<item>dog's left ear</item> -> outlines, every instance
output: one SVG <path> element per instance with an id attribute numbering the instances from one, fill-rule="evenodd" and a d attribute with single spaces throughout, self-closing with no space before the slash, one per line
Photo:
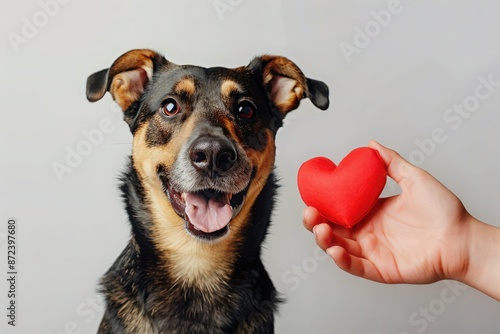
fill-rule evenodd
<path id="1" fill-rule="evenodd" d="M 283 117 L 290 111 L 296 109 L 303 98 L 309 98 L 314 105 L 322 110 L 326 110 L 329 105 L 329 91 L 328 87 L 325 83 L 305 77 L 305 76 L 295 63 L 284 57 L 267 55 L 253 59 L 247 67 L 249 69 L 260 77 L 275 107 L 279 110 Z"/>

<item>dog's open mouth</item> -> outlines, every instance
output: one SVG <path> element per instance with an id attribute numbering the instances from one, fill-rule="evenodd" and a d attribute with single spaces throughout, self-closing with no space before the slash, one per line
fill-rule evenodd
<path id="1" fill-rule="evenodd" d="M 164 183 L 165 191 L 170 201 L 175 212 L 184 219 L 188 231 L 195 236 L 207 240 L 213 240 L 224 236 L 229 230 L 229 223 L 240 211 L 243 206 L 248 187 L 241 191 L 235 194 L 227 193 L 214 189 L 210 188 L 194 192 L 182 192 L 175 190 L 168 182 Z"/>

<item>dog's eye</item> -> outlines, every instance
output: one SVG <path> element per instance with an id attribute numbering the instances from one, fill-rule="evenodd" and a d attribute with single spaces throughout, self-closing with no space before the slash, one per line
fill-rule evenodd
<path id="1" fill-rule="evenodd" d="M 167 116 L 173 116 L 179 113 L 180 111 L 180 107 L 178 103 L 174 99 L 170 98 L 167 98 L 163 103 L 161 107 L 161 111 Z"/>
<path id="2" fill-rule="evenodd" d="M 242 101 L 238 106 L 238 116 L 243 119 L 248 120 L 250 120 L 254 118 L 256 114 L 256 109 L 254 105 L 251 102 L 247 101 Z"/>

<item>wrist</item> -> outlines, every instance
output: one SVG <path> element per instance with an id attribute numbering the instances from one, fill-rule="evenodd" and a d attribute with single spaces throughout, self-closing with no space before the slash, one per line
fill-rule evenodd
<path id="1" fill-rule="evenodd" d="M 500 290 L 498 283 L 500 280 L 500 228 L 486 224 L 469 215 L 465 218 L 468 231 L 465 242 L 466 252 L 466 264 L 461 272 L 458 274 L 456 279 L 487 294 L 495 299 L 500 300 Z"/>

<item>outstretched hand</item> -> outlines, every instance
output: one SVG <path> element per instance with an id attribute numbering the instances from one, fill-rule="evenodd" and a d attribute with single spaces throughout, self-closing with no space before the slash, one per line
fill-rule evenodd
<path id="1" fill-rule="evenodd" d="M 427 172 L 414 166 L 401 157 L 398 153 L 372 141 L 369 146 L 378 151 L 387 168 L 388 175 L 400 185 L 402 191 L 400 195 L 379 199 L 375 206 L 365 218 L 351 229 L 347 229 L 326 220 L 320 216 L 316 209 L 309 207 L 304 210 L 303 219 L 306 228 L 314 232 L 317 244 L 330 255 L 340 268 L 352 274 L 372 280 L 387 283 L 428 283 L 447 278 L 461 279 L 466 273 L 469 261 L 470 223 L 471 217 L 457 197 Z"/>

